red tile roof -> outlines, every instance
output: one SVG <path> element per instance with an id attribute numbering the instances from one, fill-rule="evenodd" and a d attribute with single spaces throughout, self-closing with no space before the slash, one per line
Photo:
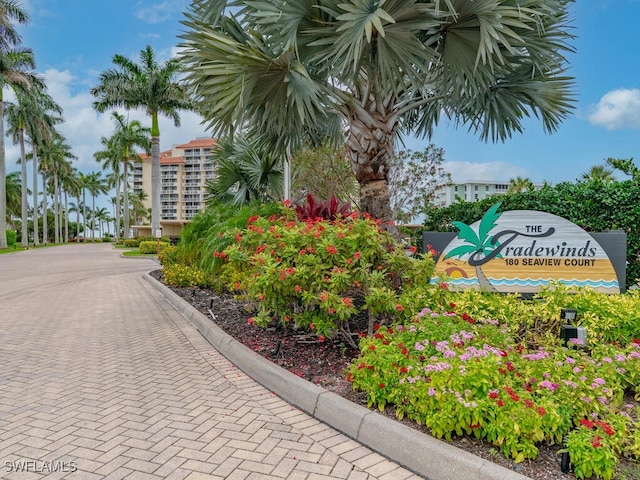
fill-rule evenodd
<path id="1" fill-rule="evenodd" d="M 173 148 L 186 149 L 201 148 L 212 147 L 216 141 L 212 138 L 199 138 L 189 141 L 187 144 L 177 145 Z"/>

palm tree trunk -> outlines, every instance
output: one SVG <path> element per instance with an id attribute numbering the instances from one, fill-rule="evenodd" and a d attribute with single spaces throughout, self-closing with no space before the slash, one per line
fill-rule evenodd
<path id="1" fill-rule="evenodd" d="M 86 193 L 84 189 L 84 187 L 82 193 L 83 200 L 82 204 L 83 214 L 83 239 L 85 243 L 87 239 L 87 226 L 86 205 Z"/>
<path id="2" fill-rule="evenodd" d="M 33 234 L 34 246 L 39 244 L 39 220 L 38 193 L 37 150 L 35 145 L 36 144 L 32 145 L 33 159 L 33 171 L 32 175 L 33 185 Z"/>
<path id="3" fill-rule="evenodd" d="M 353 171 L 360 186 L 360 209 L 383 222 L 383 227 L 393 234 L 397 234 L 397 228 L 393 223 L 393 218 L 388 187 L 388 176 L 391 158 L 394 154 L 394 145 L 397 127 L 397 122 L 389 122 L 388 117 L 394 114 L 386 112 L 384 105 L 372 104 L 369 111 L 357 105 L 348 114 L 349 127 L 348 140 L 348 153 Z"/>
<path id="4" fill-rule="evenodd" d="M 21 208 L 22 226 L 21 233 L 22 231 L 21 247 L 28 247 L 29 243 L 28 234 L 28 220 L 27 181 L 27 171 L 24 138 L 24 130 L 20 128 L 19 134 L 20 138 L 21 166 Z"/>
<path id="5" fill-rule="evenodd" d="M 95 196 L 96 195 L 92 194 L 92 201 L 91 220 L 91 224 L 92 228 L 91 231 L 91 235 L 92 241 L 95 240 L 95 212 L 96 214 L 95 207 Z"/>
<path id="6" fill-rule="evenodd" d="M 68 193 L 65 189 L 64 196 L 64 206 L 65 220 L 64 241 L 65 243 L 69 243 L 69 220 L 68 199 Z"/>
<path id="7" fill-rule="evenodd" d="M 478 264 L 475 268 L 476 272 L 476 276 L 478 280 L 481 291 L 497 292 L 496 288 L 492 285 Z"/>
<path id="8" fill-rule="evenodd" d="M 79 240 L 80 228 L 80 211 L 81 207 L 80 198 L 80 192 L 78 189 L 76 200 L 77 200 L 76 209 L 76 242 L 80 241 Z"/>
<path id="9" fill-rule="evenodd" d="M 129 196 L 128 171 L 128 159 L 125 159 L 123 167 L 123 208 L 124 224 L 123 237 L 125 240 L 129 238 L 130 226 Z"/>
<path id="10" fill-rule="evenodd" d="M 151 188 L 152 202 L 152 237 L 155 233 L 160 227 L 160 165 L 159 136 L 152 136 L 152 167 L 151 178 L 152 184 Z"/>
<path id="11" fill-rule="evenodd" d="M 59 227 L 59 216 L 58 193 L 58 183 L 57 170 L 54 170 L 53 175 L 54 184 L 53 199 L 54 221 L 54 244 L 60 244 Z"/>
<path id="12" fill-rule="evenodd" d="M 5 159 L 4 128 L 4 106 L 2 94 L 2 90 L 0 87 L 0 249 L 4 249 L 8 248 L 6 235 L 7 225 L 6 190 L 6 163 Z"/>
<path id="13" fill-rule="evenodd" d="M 42 174 L 43 196 L 43 243 L 45 246 L 48 242 L 48 218 L 47 211 L 48 207 L 47 198 L 46 172 L 43 171 Z"/>
<path id="14" fill-rule="evenodd" d="M 114 219 L 115 217 L 114 233 L 114 237 L 116 242 L 118 242 L 120 235 L 120 217 L 121 213 L 120 204 L 120 179 L 118 174 L 115 171 L 114 173 L 116 176 L 115 186 L 116 190 L 115 205 L 115 212 Z"/>

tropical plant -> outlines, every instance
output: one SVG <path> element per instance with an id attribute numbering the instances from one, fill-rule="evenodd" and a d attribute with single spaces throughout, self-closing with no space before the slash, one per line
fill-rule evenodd
<path id="1" fill-rule="evenodd" d="M 118 163 L 122 163 L 123 169 L 123 214 L 124 220 L 123 239 L 129 238 L 130 222 L 129 195 L 128 167 L 130 161 L 140 161 L 140 156 L 134 151 L 134 147 L 141 147 L 148 155 L 151 151 L 151 139 L 150 135 L 151 129 L 142 127 L 141 123 L 136 120 L 130 122 L 122 115 L 117 112 L 112 112 L 112 116 L 115 124 L 115 131 L 109 139 L 102 137 L 101 142 L 107 149 L 93 155 L 98 160 L 104 160 L 114 171 L 119 170 Z M 119 189 L 116 189 L 116 197 L 119 204 Z"/>
<path id="2" fill-rule="evenodd" d="M 509 180 L 509 185 L 506 193 L 517 193 L 521 192 L 530 191 L 535 188 L 532 182 L 527 178 L 523 178 L 519 176 L 514 179 L 513 178 Z"/>
<path id="3" fill-rule="evenodd" d="M 6 214 L 5 221 L 10 222 L 12 217 L 16 217 L 20 216 L 21 208 L 21 179 L 18 172 L 13 172 L 6 175 L 5 182 L 6 187 L 5 190 L 6 191 L 4 200 L 6 207 Z"/>
<path id="4" fill-rule="evenodd" d="M 38 148 L 42 145 L 53 140 L 56 134 L 54 126 L 62 122 L 62 109 L 43 88 L 38 90 L 33 84 L 27 95 L 17 92 L 18 102 L 14 113 L 7 112 L 17 120 L 19 126 L 21 118 L 24 123 L 24 129 L 31 144 L 31 153 L 26 155 L 26 159 L 33 159 L 33 175 L 32 179 L 33 189 L 33 223 L 34 229 L 33 238 L 35 246 L 39 244 L 38 191 L 38 173 L 41 169 L 38 163 Z M 15 138 L 14 122 L 9 118 L 10 131 Z M 43 231 L 43 240 L 45 235 Z"/>
<path id="5" fill-rule="evenodd" d="M 107 193 L 107 187 L 105 181 L 102 177 L 101 172 L 98 171 L 92 172 L 86 176 L 84 185 L 86 190 L 88 190 L 92 198 L 91 219 L 91 239 L 95 241 L 96 213 L 96 209 L 95 205 L 96 197 L 100 194 Z"/>
<path id="6" fill-rule="evenodd" d="M 22 40 L 11 22 L 26 23 L 29 18 L 27 14 L 17 3 L 10 0 L 1 0 L 0 5 L 0 53 L 0 119 L 4 119 L 4 100 L 3 93 L 4 87 L 8 87 L 15 91 L 25 90 L 39 81 L 38 77 L 31 72 L 35 67 L 35 62 L 32 50 L 16 47 Z M 6 187 L 5 183 L 6 175 L 5 142 L 4 122 L 0 121 L 0 249 L 7 248 L 6 233 Z"/>
<path id="7" fill-rule="evenodd" d="M 179 109 L 190 109 L 191 104 L 185 89 L 176 79 L 181 66 L 177 59 L 172 58 L 162 63 L 157 62 L 156 55 L 151 47 L 147 46 L 140 54 L 140 63 L 136 64 L 133 60 L 119 54 L 114 55 L 113 60 L 114 68 L 101 73 L 98 86 L 91 89 L 91 94 L 95 97 L 94 108 L 101 113 L 111 108 L 122 107 L 129 109 L 143 108 L 151 118 L 151 150 L 152 170 L 151 174 L 152 190 L 152 230 L 156 232 L 160 224 L 160 133 L 157 115 L 162 114 L 173 120 L 175 127 L 180 125 Z"/>
<path id="8" fill-rule="evenodd" d="M 334 195 L 324 201 L 316 199 L 312 194 L 308 194 L 305 203 L 293 205 L 299 221 L 313 221 L 323 219 L 321 220 L 333 221 L 339 218 L 344 218 L 352 214 L 352 210 L 349 203 L 343 203 Z"/>
<path id="9" fill-rule="evenodd" d="M 43 176 L 44 208 L 46 212 L 47 182 L 47 178 L 51 179 L 52 184 L 51 189 L 53 196 L 54 226 L 54 243 L 60 243 L 62 238 L 61 232 L 62 222 L 62 211 L 61 207 L 62 199 L 62 195 L 60 185 L 60 180 L 61 176 L 70 174 L 72 167 L 70 161 L 78 159 L 71 151 L 71 146 L 67 144 L 65 138 L 57 132 L 52 139 L 39 145 L 40 168 Z"/>
<path id="10" fill-rule="evenodd" d="M 211 152 L 212 162 L 217 165 L 216 180 L 207 182 L 205 186 L 209 206 L 222 200 L 238 205 L 259 201 L 264 202 L 275 201 L 281 197 L 282 173 L 282 163 L 280 157 L 274 155 L 256 141 L 244 136 L 233 138 L 229 137 L 218 141 Z"/>
<path id="11" fill-rule="evenodd" d="M 339 116 L 344 123 L 350 160 L 360 186 L 360 208 L 386 223 L 392 219 L 387 180 L 397 137 L 408 132 L 428 137 L 443 116 L 478 133 L 483 140 L 504 140 L 523 129 L 523 119 L 532 113 L 541 118 L 545 131 L 554 131 L 573 108 L 572 79 L 565 75 L 567 52 L 571 52 L 568 9 L 572 0 L 532 0 L 525 3 L 500 1 L 356 0 L 194 0 L 186 16 L 181 55 L 196 101 L 215 137 L 248 127 L 274 141 L 275 146 L 295 152 L 306 135 Z"/>
<path id="12" fill-rule="evenodd" d="M 583 180 L 600 181 L 605 183 L 609 183 L 614 181 L 615 179 L 612 168 L 610 168 L 606 165 L 595 165 L 590 168 L 587 172 L 582 174 L 581 179 Z"/>

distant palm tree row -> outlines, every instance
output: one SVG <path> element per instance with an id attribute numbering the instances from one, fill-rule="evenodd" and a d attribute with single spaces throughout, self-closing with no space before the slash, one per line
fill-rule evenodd
<path id="1" fill-rule="evenodd" d="M 144 205 L 146 192 L 138 192 L 132 196 L 129 179 L 130 162 L 140 161 L 138 150 L 152 156 L 152 181 L 153 229 L 159 229 L 160 201 L 160 179 L 158 114 L 163 114 L 179 125 L 178 109 L 189 108 L 190 103 L 186 92 L 175 79 L 180 68 L 175 58 L 159 64 L 151 47 L 142 50 L 140 65 L 121 55 L 113 56 L 114 69 L 107 70 L 100 77 L 99 85 L 90 91 L 97 98 L 94 107 L 100 113 L 119 106 L 126 109 L 145 108 L 151 118 L 151 128 L 144 127 L 138 120 L 131 121 L 119 112 L 113 111 L 114 129 L 111 136 L 101 138 L 102 149 L 93 155 L 107 173 L 103 178 L 101 172 L 82 173 L 71 163 L 78 158 L 72 153 L 72 148 L 57 128 L 63 122 L 62 109 L 48 93 L 44 79 L 35 72 L 35 59 L 31 49 L 23 48 L 15 25 L 29 22 L 28 13 L 15 0 L 0 0 L 0 118 L 6 118 L 9 135 L 15 144 L 20 146 L 20 173 L 6 174 L 4 122 L 0 121 L 0 249 L 7 248 L 6 231 L 8 224 L 21 219 L 21 245 L 69 242 L 70 236 L 95 239 L 96 229 L 99 236 L 110 232 L 109 223 L 114 222 L 115 239 L 129 237 L 132 217 L 136 223 L 145 221 L 150 215 Z M 112 189 L 116 192 L 112 198 L 113 218 L 104 207 L 96 207 L 97 198 Z M 31 182 L 32 206 L 28 200 L 27 164 L 30 160 L 33 166 Z M 5 86 L 15 93 L 16 102 L 5 102 L 2 93 Z M 75 213 L 75 226 L 69 219 L 69 213 Z M 91 206 L 87 202 L 87 193 L 91 197 Z M 51 217 L 54 225 L 48 225 Z"/>

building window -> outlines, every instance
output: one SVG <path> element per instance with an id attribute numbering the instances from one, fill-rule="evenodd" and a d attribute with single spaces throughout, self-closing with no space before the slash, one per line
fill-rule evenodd
<path id="1" fill-rule="evenodd" d="M 475 191 L 478 191 L 478 185 L 475 185 Z"/>
<path id="2" fill-rule="evenodd" d="M 488 184 L 485 188 L 485 192 L 486 190 L 488 193 L 489 189 L 489 187 Z"/>

